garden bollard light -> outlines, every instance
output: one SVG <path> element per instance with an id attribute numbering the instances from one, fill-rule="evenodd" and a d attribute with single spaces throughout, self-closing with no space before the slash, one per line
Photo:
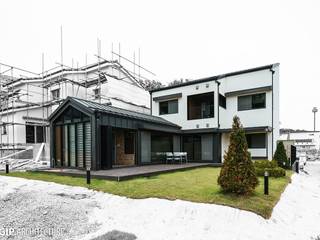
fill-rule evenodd
<path id="1" fill-rule="evenodd" d="M 91 182 L 91 178 L 90 167 L 88 167 L 86 172 L 86 176 L 87 184 L 90 184 Z"/>
<path id="2" fill-rule="evenodd" d="M 6 163 L 5 168 L 6 175 L 7 174 L 9 174 L 9 163 Z"/>
<path id="3" fill-rule="evenodd" d="M 269 195 L 269 175 L 268 171 L 265 171 L 264 176 L 264 193 L 265 195 Z"/>
<path id="4" fill-rule="evenodd" d="M 295 168 L 296 173 L 299 173 L 299 161 L 296 161 Z"/>

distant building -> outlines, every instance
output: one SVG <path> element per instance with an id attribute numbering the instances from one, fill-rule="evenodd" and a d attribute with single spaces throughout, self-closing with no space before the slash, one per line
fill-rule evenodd
<path id="1" fill-rule="evenodd" d="M 293 140 L 294 142 L 294 146 L 296 147 L 298 156 L 306 154 L 313 154 L 317 153 L 320 149 L 320 131 L 311 131 L 301 130 L 285 129 L 281 129 L 280 132 L 280 140 Z"/>

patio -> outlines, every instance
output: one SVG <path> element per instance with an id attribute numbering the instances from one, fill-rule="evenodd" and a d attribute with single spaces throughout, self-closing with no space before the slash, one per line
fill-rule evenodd
<path id="1" fill-rule="evenodd" d="M 123 167 L 115 168 L 108 170 L 91 171 L 91 176 L 92 178 L 112 180 L 117 181 L 121 181 L 131 179 L 137 177 L 146 177 L 156 175 L 162 173 L 172 172 L 177 171 L 196 168 L 210 166 L 221 166 L 219 165 L 211 163 L 188 163 L 186 164 L 165 164 L 147 165 L 141 166 Z M 37 172 L 43 172 L 61 175 L 68 176 L 73 176 L 77 177 L 81 176 L 86 177 L 86 171 L 77 169 L 70 169 L 62 168 L 64 169 L 56 168 L 51 168 L 53 169 L 39 170 Z"/>

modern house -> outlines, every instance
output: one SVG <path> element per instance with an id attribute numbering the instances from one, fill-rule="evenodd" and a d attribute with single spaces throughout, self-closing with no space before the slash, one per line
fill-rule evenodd
<path id="1" fill-rule="evenodd" d="M 90 101 L 71 97 L 67 98 L 49 118 L 51 129 L 51 141 L 54 147 L 51 151 L 51 166 L 56 167 L 69 167 L 82 168 L 89 167 L 95 170 L 104 169 L 120 166 L 151 164 L 159 163 L 163 160 L 157 154 L 163 152 L 187 152 L 189 162 L 221 163 L 224 152 L 228 147 L 233 115 L 239 116 L 246 132 L 249 149 L 253 159 L 272 159 L 279 133 L 279 63 L 264 66 L 191 81 L 177 85 L 160 88 L 150 92 L 150 98 L 151 114 L 140 113 Z"/>

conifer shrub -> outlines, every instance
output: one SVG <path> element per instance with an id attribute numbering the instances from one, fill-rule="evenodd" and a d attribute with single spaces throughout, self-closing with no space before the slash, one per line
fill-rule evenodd
<path id="1" fill-rule="evenodd" d="M 290 164 L 288 159 L 286 153 L 283 142 L 281 141 L 279 141 L 277 145 L 277 147 L 274 156 L 274 160 L 278 161 L 277 162 L 279 167 L 284 168 L 290 168 Z"/>
<path id="2" fill-rule="evenodd" d="M 255 169 L 249 152 L 247 143 L 245 133 L 241 124 L 239 117 L 235 116 L 233 119 L 232 129 L 230 137 L 230 143 L 227 151 L 224 156 L 224 161 L 218 179 L 218 183 L 221 187 L 223 191 L 235 193 L 240 194 L 248 194 L 252 192 L 258 184 L 258 179 L 256 175 Z"/>

